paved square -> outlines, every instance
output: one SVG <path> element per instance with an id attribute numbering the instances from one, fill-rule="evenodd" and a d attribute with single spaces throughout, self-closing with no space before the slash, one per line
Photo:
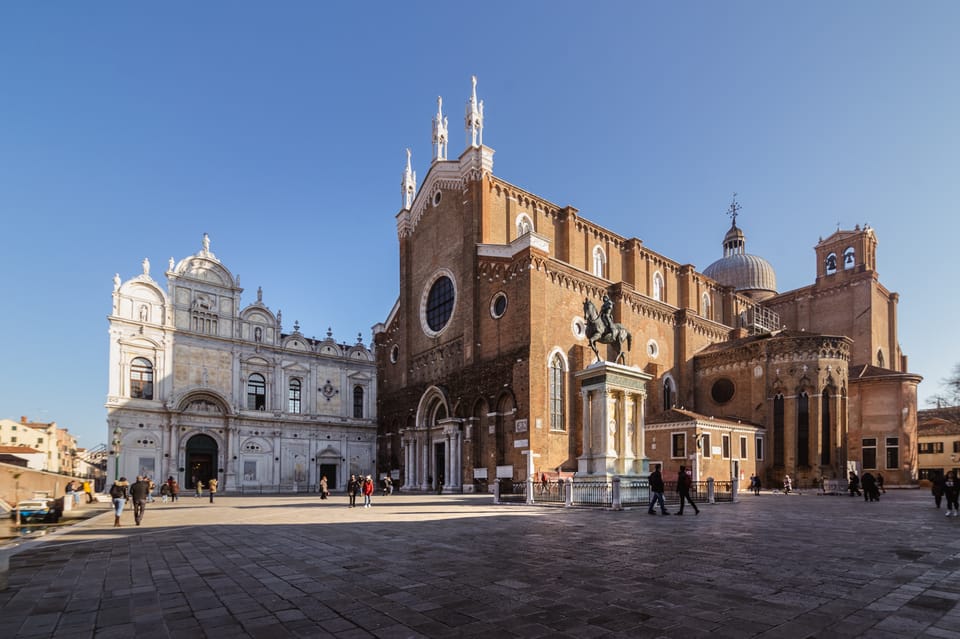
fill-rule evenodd
<path id="1" fill-rule="evenodd" d="M 176 504 L 149 504 L 142 527 L 134 527 L 129 510 L 116 530 L 108 513 L 27 545 L 10 558 L 9 587 L 0 593 L 0 637 L 116 638 L 433 637 L 798 637 L 960 637 L 960 518 L 946 518 L 926 490 L 888 491 L 877 504 L 843 496 L 747 494 L 737 504 L 701 505 L 700 516 L 649 516 L 644 509 L 617 511 L 492 505 L 490 496 L 397 495 L 375 498 L 373 508 L 347 508 L 345 497 L 219 497 L 215 504 L 187 498 Z"/>

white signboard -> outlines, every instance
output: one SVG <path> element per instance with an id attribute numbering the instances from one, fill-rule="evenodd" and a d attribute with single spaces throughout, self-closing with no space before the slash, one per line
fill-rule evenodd
<path id="1" fill-rule="evenodd" d="M 473 468 L 473 475 L 474 479 L 487 479 L 488 475 L 487 468 Z"/>
<path id="2" fill-rule="evenodd" d="M 528 440 L 516 440 L 514 443 L 514 447 L 517 448 L 527 448 L 528 446 Z"/>
<path id="3" fill-rule="evenodd" d="M 497 466 L 496 471 L 496 476 L 499 480 L 501 478 L 512 479 L 513 477 L 513 465 L 507 465 L 505 466 Z"/>

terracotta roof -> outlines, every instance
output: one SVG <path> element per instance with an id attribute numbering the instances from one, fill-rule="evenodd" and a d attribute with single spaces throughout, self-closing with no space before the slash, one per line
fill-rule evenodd
<path id="1" fill-rule="evenodd" d="M 748 421 L 729 416 L 724 417 L 708 416 L 681 408 L 673 408 L 649 417 L 644 420 L 644 424 L 658 424 L 695 421 L 708 422 L 712 422 L 719 425 L 736 426 L 747 426 L 764 430 L 765 426 L 754 424 Z"/>
<path id="2" fill-rule="evenodd" d="M 960 435 L 960 423 L 950 421 L 945 419 L 937 418 L 931 418 L 919 421 L 917 428 L 918 436 L 956 435 Z"/>
<path id="3" fill-rule="evenodd" d="M 24 446 L 4 446 L 0 445 L 0 453 L 21 454 L 36 454 L 43 452 L 30 447 Z"/>

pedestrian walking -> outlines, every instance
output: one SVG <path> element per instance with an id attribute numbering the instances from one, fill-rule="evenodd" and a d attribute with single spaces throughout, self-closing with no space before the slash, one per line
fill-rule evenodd
<path id="1" fill-rule="evenodd" d="M 958 496 L 960 496 L 960 484 L 955 471 L 951 470 L 947 474 L 944 480 L 944 496 L 946 497 L 947 507 L 946 516 L 960 516 L 960 504 L 958 504 Z"/>
<path id="2" fill-rule="evenodd" d="M 125 477 L 120 477 L 119 480 L 115 481 L 109 490 L 109 494 L 111 498 L 115 516 L 114 527 L 120 527 L 120 519 L 124 506 L 130 497 L 128 492 L 129 484 Z"/>
<path id="3" fill-rule="evenodd" d="M 789 494 L 792 489 L 792 481 L 789 475 L 785 475 L 783 480 L 784 492 L 785 494 Z"/>
<path id="4" fill-rule="evenodd" d="M 160 494 L 162 503 L 167 503 L 170 499 L 170 495 L 171 489 L 169 483 L 165 482 L 160 486 Z"/>
<path id="5" fill-rule="evenodd" d="M 877 486 L 875 477 L 868 471 L 863 473 L 861 480 L 861 484 L 865 503 L 866 501 L 879 501 L 879 491 Z"/>
<path id="6" fill-rule="evenodd" d="M 371 475 L 367 475 L 363 481 L 362 490 L 364 502 L 364 507 L 368 508 L 372 506 L 371 500 L 374 489 L 374 484 Z"/>
<path id="7" fill-rule="evenodd" d="M 203 486 L 203 482 L 197 478 L 193 478 L 195 479 L 195 498 L 199 499 L 202 495 Z"/>
<path id="8" fill-rule="evenodd" d="M 655 464 L 653 472 L 651 472 L 648 479 L 650 492 L 650 498 L 648 508 L 648 514 L 655 515 L 655 507 L 658 503 L 662 515 L 670 515 L 665 506 L 664 495 L 663 495 L 665 487 L 661 472 L 661 468 L 660 464 Z"/>
<path id="9" fill-rule="evenodd" d="M 173 502 L 177 502 L 179 497 L 180 487 L 178 481 L 170 476 L 169 481 L 171 489 L 171 497 Z"/>
<path id="10" fill-rule="evenodd" d="M 882 473 L 878 472 L 876 476 L 876 482 L 878 490 L 882 493 L 886 493 L 884 486 L 884 478 Z"/>
<path id="11" fill-rule="evenodd" d="M 209 503 L 214 503 L 214 496 L 217 492 L 218 488 L 218 481 L 215 477 L 210 479 L 208 483 L 209 499 Z"/>
<path id="12" fill-rule="evenodd" d="M 83 491 L 87 498 L 87 504 L 94 502 L 93 492 L 93 488 L 92 483 L 88 480 L 83 481 Z"/>
<path id="13" fill-rule="evenodd" d="M 349 500 L 349 507 L 352 508 L 356 506 L 356 497 L 360 489 L 360 484 L 355 474 L 352 474 L 348 483 L 347 489 Z"/>
<path id="14" fill-rule="evenodd" d="M 931 493 L 935 500 L 936 508 L 940 510 L 942 498 L 944 494 L 944 485 L 945 479 L 942 475 L 938 475 L 932 480 L 931 489 Z"/>
<path id="15" fill-rule="evenodd" d="M 760 493 L 761 487 L 761 483 L 760 479 L 758 475 L 755 474 L 751 476 L 750 488 L 757 497 Z"/>
<path id="16" fill-rule="evenodd" d="M 681 465 L 678 472 L 677 483 L 677 489 L 680 499 L 680 508 L 676 515 L 679 516 L 683 515 L 685 499 L 695 511 L 695 515 L 699 515 L 699 509 L 690 497 L 690 490 L 692 486 L 692 476 L 687 473 L 686 467 Z"/>
<path id="17" fill-rule="evenodd" d="M 133 503 L 133 509 L 135 524 L 139 526 L 141 523 L 150 489 L 149 481 L 145 477 L 138 476 L 135 482 L 130 487 L 130 496 Z"/>
<path id="18" fill-rule="evenodd" d="M 860 483 L 860 479 L 855 471 L 850 471 L 848 478 L 848 487 L 849 493 L 851 497 L 857 496 L 861 496 Z"/>
<path id="19" fill-rule="evenodd" d="M 149 477 L 145 477 L 145 478 L 149 485 L 149 490 L 147 498 L 147 503 L 153 503 L 154 499 L 154 494 L 156 487 L 155 482 Z"/>
<path id="20" fill-rule="evenodd" d="M 326 476 L 321 476 L 320 487 L 321 499 L 323 500 L 327 499 L 329 493 L 328 488 L 328 481 Z"/>

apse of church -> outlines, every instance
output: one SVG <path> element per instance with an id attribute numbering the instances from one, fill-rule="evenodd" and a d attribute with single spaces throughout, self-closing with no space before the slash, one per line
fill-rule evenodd
<path id="1" fill-rule="evenodd" d="M 124 282 L 115 276 L 110 327 L 109 382 L 107 406 L 112 474 L 130 477 L 144 474 L 161 481 L 173 476 L 184 489 L 216 477 L 222 491 L 316 491 L 324 475 L 331 490 L 343 489 L 350 474 L 375 472 L 376 389 L 374 357 L 359 337 L 354 344 L 336 342 L 328 329 L 325 340 L 305 336 L 296 321 L 291 332 L 283 331 L 281 311 L 273 312 L 264 302 L 262 290 L 258 289 L 255 301 L 242 306 L 240 283 L 210 250 L 210 237 L 204 235 L 200 251 L 176 263 L 169 260 L 165 288 L 150 275 L 149 261 L 144 260 L 142 273 Z"/>
<path id="2" fill-rule="evenodd" d="M 747 252 L 746 235 L 736 222 L 741 207 L 735 198 L 727 211 L 733 222 L 722 243 L 723 257 L 701 271 L 651 250 L 640 239 L 621 236 L 584 218 L 576 208 L 556 205 L 493 175 L 494 150 L 482 144 L 483 108 L 474 81 L 465 116 L 467 147 L 456 159 L 448 159 L 449 130 L 440 99 L 433 120 L 433 151 L 427 175 L 419 186 L 409 150 L 401 182 L 401 208 L 396 217 L 400 268 L 399 295 L 386 321 L 374 327 L 378 370 L 380 430 L 377 469 L 399 475 L 406 489 L 455 491 L 488 490 L 495 479 L 522 480 L 529 476 L 644 476 L 652 459 L 674 471 L 681 463 L 721 480 L 761 473 L 769 486 L 787 474 L 809 482 L 844 474 L 850 468 L 883 468 L 890 483 L 911 483 L 916 471 L 893 449 L 913 436 L 917 376 L 905 372 L 906 360 L 896 344 L 896 294 L 886 291 L 875 277 L 876 240 L 869 227 L 839 232 L 817 245 L 818 277 L 812 286 L 780 294 L 771 263 Z M 851 415 L 851 405 L 866 405 L 876 384 L 860 373 L 864 365 L 884 368 L 903 401 L 880 416 Z M 627 418 L 627 400 L 599 403 L 598 397 L 619 397 L 624 388 L 583 386 L 600 378 L 590 368 L 603 368 L 603 379 L 615 379 L 615 363 L 643 387 L 630 398 L 641 410 Z M 870 440 L 878 440 L 876 456 L 854 457 Z M 595 331 L 619 338 L 590 349 Z M 852 428 L 866 432 L 861 441 L 851 442 Z"/>

